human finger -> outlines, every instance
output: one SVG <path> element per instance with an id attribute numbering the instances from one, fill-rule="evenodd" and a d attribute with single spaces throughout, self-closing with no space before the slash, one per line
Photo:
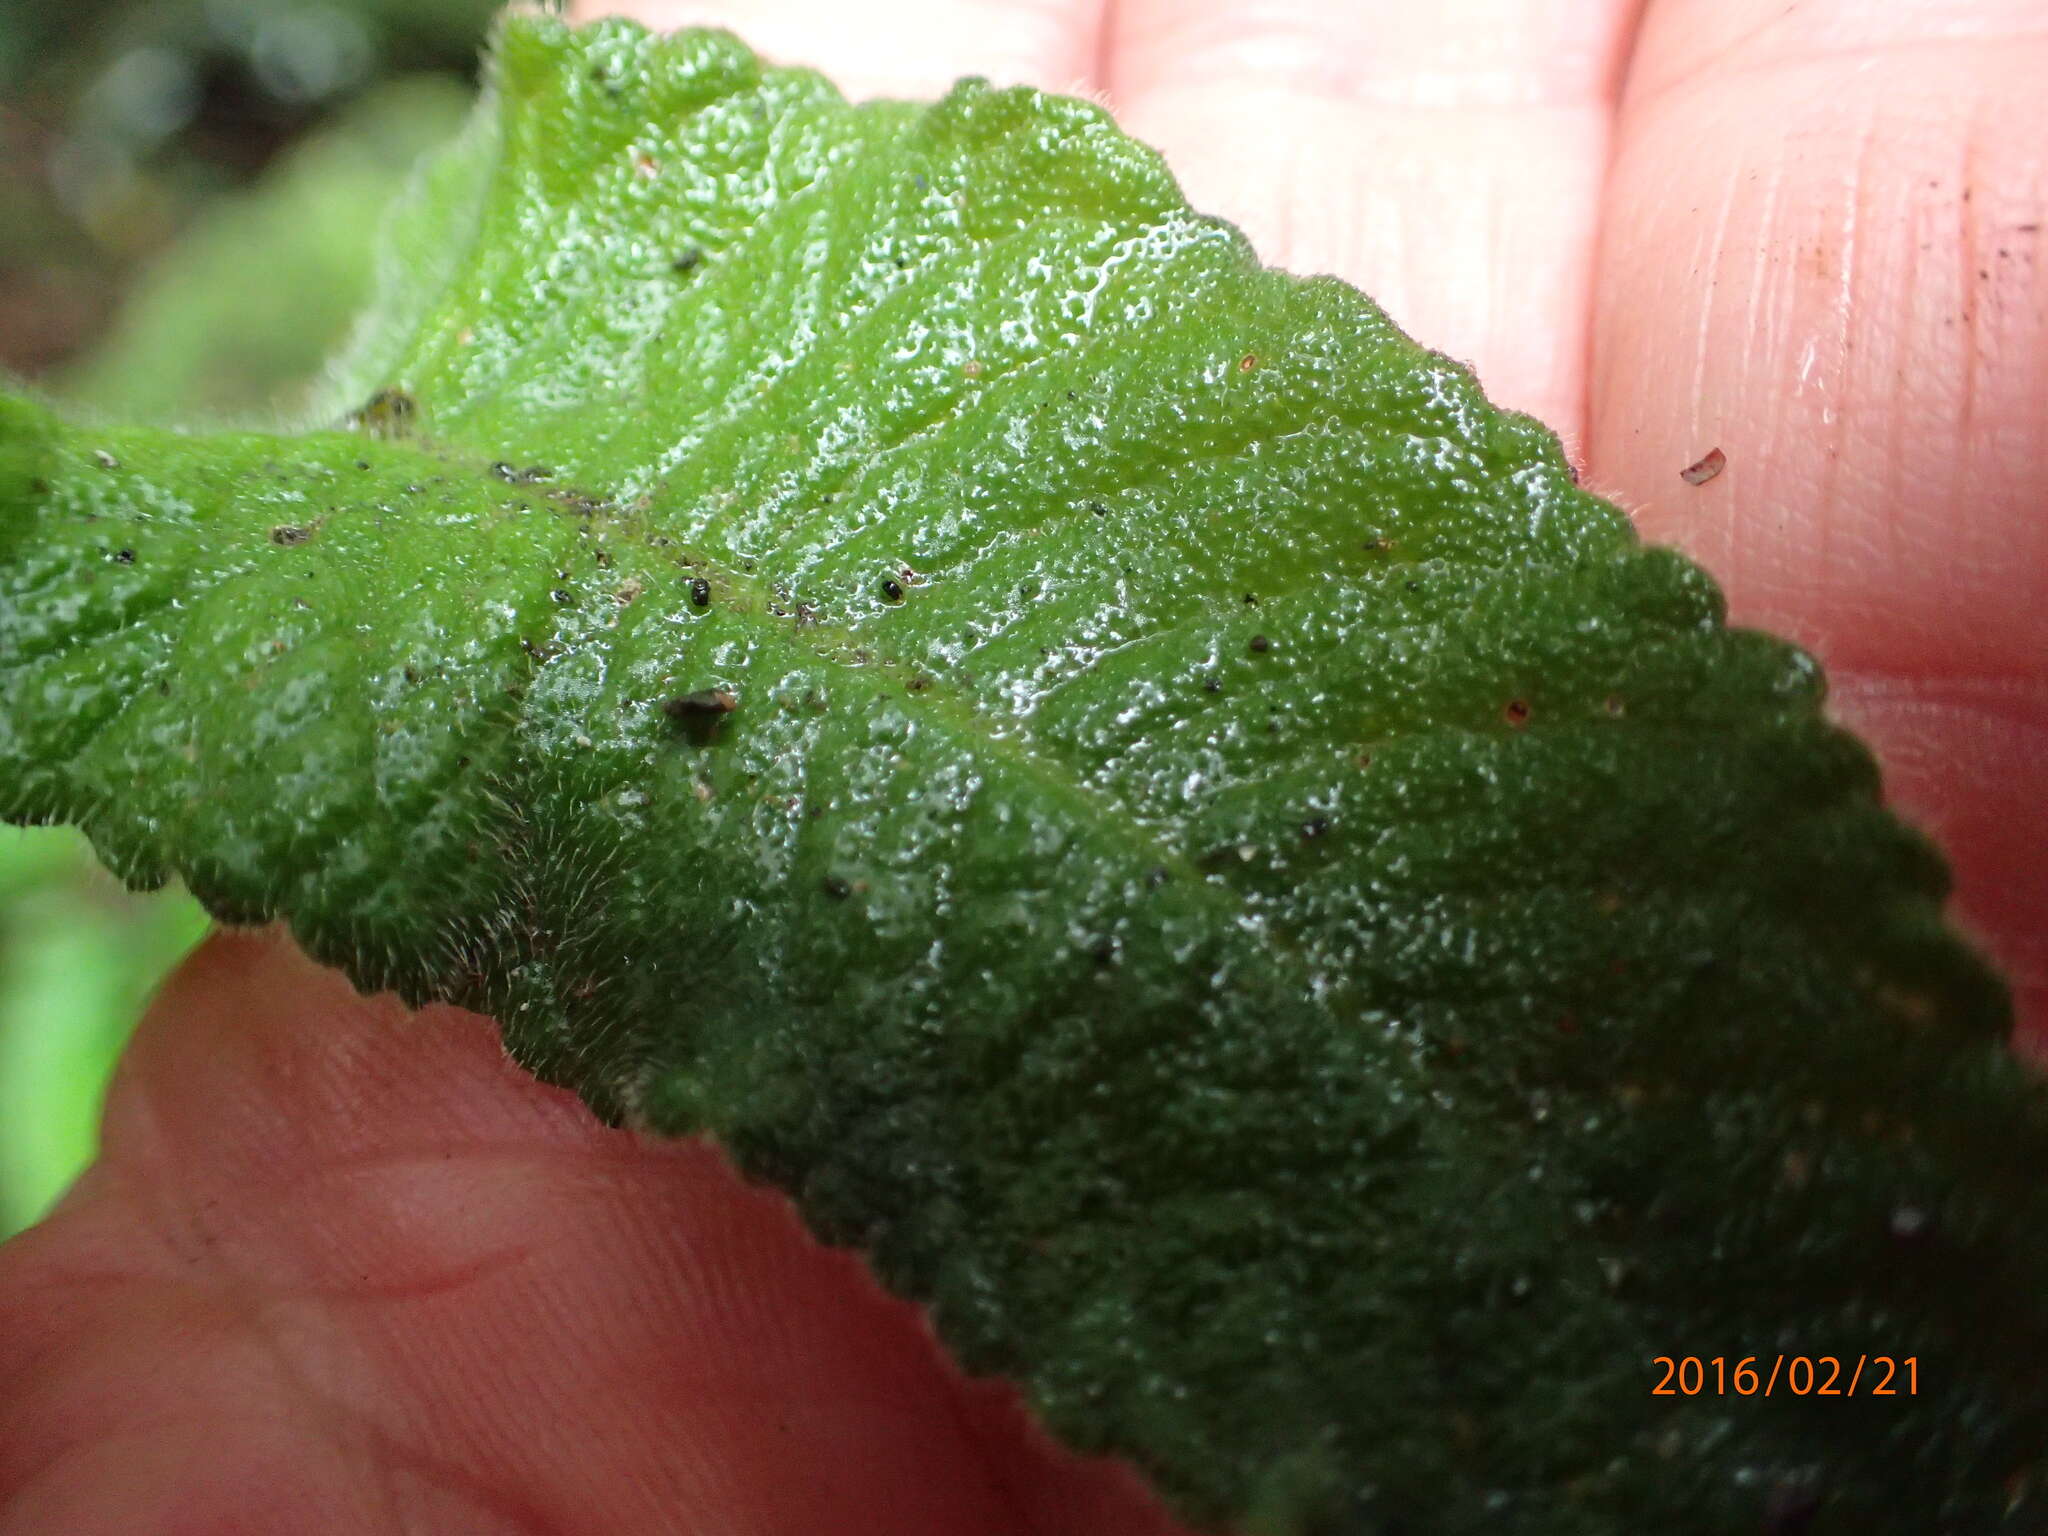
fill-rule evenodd
<path id="1" fill-rule="evenodd" d="M 1734 619 L 1790 635 L 1816 652 L 1831 674 L 1835 713 L 1876 746 L 1892 803 L 1944 843 L 1956 871 L 1958 908 L 2017 982 L 2024 1017 L 2048 1021 L 2048 605 L 2048 414 L 2048 250 L 2041 233 L 2048 220 L 2048 15 L 2035 0 L 1817 0 L 1795 8 L 1760 0 L 1659 0 L 1646 16 L 1622 112 L 1598 286 L 1590 457 L 1594 483 L 1630 504 L 1646 537 L 1688 548 L 1722 579 Z M 1680 474 L 1718 448 L 1725 469 L 1696 485 Z"/>
<path id="2" fill-rule="evenodd" d="M 1471 362 L 1495 402 L 1537 414 L 1573 444 L 1583 427 L 1588 289 L 1613 104 L 1635 0 L 1460 0 L 1424 5 L 1332 0 L 1126 0 L 1114 10 L 1105 85 L 1122 125 L 1164 152 L 1196 206 L 1239 222 L 1267 262 L 1301 271 L 1331 271 L 1365 288 L 1419 341 Z"/>
<path id="3" fill-rule="evenodd" d="M 281 1506 L 306 1528 L 340 1533 L 399 1529 L 912 1533 L 1166 1531 L 1168 1526 L 1128 1471 L 1054 1450 L 1002 1392 L 961 1382 L 914 1310 L 882 1294 L 852 1256 L 813 1244 L 781 1197 L 744 1183 L 703 1143 L 653 1141 L 601 1127 L 569 1096 L 536 1084 L 504 1059 L 488 1021 L 445 1007 L 411 1013 L 389 998 L 367 999 L 284 943 L 250 934 L 214 938 L 174 979 L 139 1031 L 110 1101 L 103 1158 L 57 1215 L 0 1253 L 0 1531 L 253 1529 Z"/>

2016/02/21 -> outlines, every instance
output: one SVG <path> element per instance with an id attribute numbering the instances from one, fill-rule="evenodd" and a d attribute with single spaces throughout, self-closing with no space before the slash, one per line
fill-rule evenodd
<path id="1" fill-rule="evenodd" d="M 1860 1387 L 1867 1396 L 1917 1395 L 1917 1356 L 1901 1357 L 1858 1355 L 1845 1388 L 1839 1384 L 1844 1363 L 1837 1356 L 1773 1356 L 1767 1377 L 1759 1368 L 1757 1356 L 1743 1357 L 1731 1367 L 1727 1357 L 1655 1357 L 1651 1364 L 1664 1366 L 1664 1377 L 1652 1389 L 1652 1395 L 1713 1395 L 1770 1396 L 1781 1382 L 1792 1395 L 1856 1396 Z M 1872 1385 L 1861 1386 L 1866 1365 L 1875 1372 Z M 1902 1372 L 1903 1383 L 1893 1385 Z"/>

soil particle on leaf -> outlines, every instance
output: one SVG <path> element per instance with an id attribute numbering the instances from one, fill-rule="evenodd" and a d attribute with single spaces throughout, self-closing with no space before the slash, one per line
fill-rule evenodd
<path id="1" fill-rule="evenodd" d="M 708 747 L 718 740 L 727 719 L 738 707 L 738 699 L 733 691 L 720 687 L 712 687 L 665 699 L 659 706 L 663 714 L 679 728 L 680 733 L 699 747 Z"/>
<path id="2" fill-rule="evenodd" d="M 729 690 L 721 688 L 708 688 L 669 698 L 661 706 L 664 713 L 672 719 L 685 721 L 719 717 L 734 711 L 739 707 L 736 695 Z"/>

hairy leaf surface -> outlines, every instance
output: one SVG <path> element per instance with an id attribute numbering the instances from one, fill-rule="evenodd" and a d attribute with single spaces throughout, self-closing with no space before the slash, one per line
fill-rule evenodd
<path id="1" fill-rule="evenodd" d="M 1714 584 L 1577 485 L 1547 430 L 1489 406 L 1465 368 L 1415 345 L 1351 287 L 1263 269 L 1234 228 L 1189 210 L 1161 162 L 1088 104 L 966 81 L 937 105 L 848 104 L 814 73 L 766 68 L 730 36 L 514 18 L 500 30 L 491 101 L 418 183 L 389 241 L 382 302 L 338 372 L 333 417 L 301 435 L 202 435 L 68 423 L 26 399 L 0 405 L 0 813 L 79 822 L 131 882 L 178 876 L 227 921 L 276 918 L 361 984 L 492 1012 L 519 1060 L 617 1120 L 716 1138 L 931 1316 L 967 1368 L 1010 1375 L 1069 1445 L 1133 1457 L 1189 1519 L 1268 1532 L 1538 1532 L 1984 1530 L 2039 1517 L 2048 1120 L 2002 1056 L 2003 991 L 1942 926 L 1940 859 L 1882 810 L 1869 755 L 1823 719 L 1816 666 L 1776 639 L 1726 628 Z M 1917 1396 L 1654 1396 L 1656 1355 L 1763 1355 L 1918 1356 Z"/>

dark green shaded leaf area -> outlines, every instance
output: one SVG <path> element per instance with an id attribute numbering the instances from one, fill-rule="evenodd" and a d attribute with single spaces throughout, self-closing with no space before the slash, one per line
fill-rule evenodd
<path id="1" fill-rule="evenodd" d="M 277 918 L 360 985 L 492 1012 L 518 1059 L 620 1122 L 714 1137 L 930 1316 L 966 1369 L 1011 1377 L 1069 1446 L 1131 1457 L 1191 1522 L 1265 1533 L 2038 1531 L 2048 1371 L 2048 1115 L 2004 1055 L 2001 986 L 1941 924 L 1942 862 L 1881 808 L 1871 757 L 1823 719 L 1815 664 L 1777 639 L 1726 628 L 1714 584 L 1574 483 L 1557 443 L 1338 281 L 1264 270 L 1234 228 L 1188 210 L 1163 164 L 1089 104 L 965 82 L 935 106 L 849 105 L 814 73 L 766 68 L 729 36 L 516 18 L 500 29 L 492 100 L 417 184 L 390 237 L 381 304 L 336 372 L 336 411 L 303 435 L 196 435 L 65 422 L 27 400 L 0 416 L 0 812 L 78 822 L 130 882 L 180 877 L 227 921 Z M 1918 1395 L 1860 1395 L 1656 1396 L 1657 1357 L 1779 1354 L 1917 1357 Z"/>

